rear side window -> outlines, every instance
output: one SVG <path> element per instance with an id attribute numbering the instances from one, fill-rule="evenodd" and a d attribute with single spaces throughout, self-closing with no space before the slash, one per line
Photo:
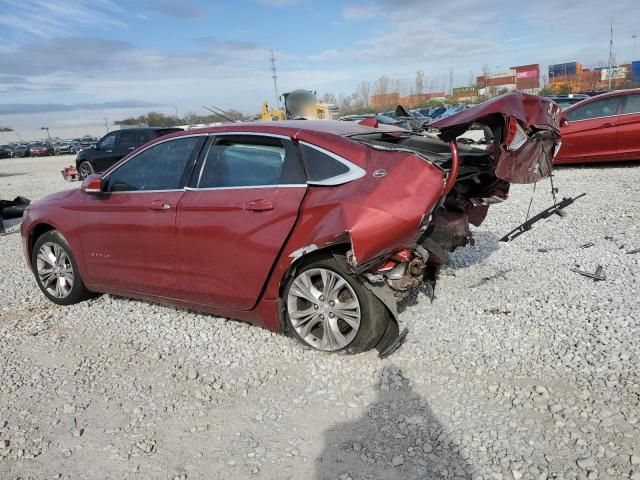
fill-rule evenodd
<path id="1" fill-rule="evenodd" d="M 634 113 L 640 113 L 640 95 L 629 95 L 627 98 L 626 104 L 624 108 L 623 113 L 627 114 Z"/>
<path id="2" fill-rule="evenodd" d="M 585 120 L 616 115 L 620 104 L 621 98 L 620 96 L 594 101 L 575 109 L 567 114 L 567 119 L 570 121 Z"/>
<path id="3" fill-rule="evenodd" d="M 204 136 L 196 136 L 166 141 L 153 146 L 132 157 L 108 176 L 107 191 L 123 191 L 176 190 L 182 188 L 204 140 Z"/>
<path id="4" fill-rule="evenodd" d="M 121 131 L 118 140 L 118 145 L 124 148 L 128 148 L 132 147 L 136 148 L 142 145 L 147 142 L 147 137 L 144 132 L 140 131 Z"/>
<path id="5" fill-rule="evenodd" d="M 349 167 L 343 163 L 328 154 L 317 149 L 301 143 L 300 148 L 304 162 L 308 180 L 311 182 L 321 182 L 349 173 Z"/>
<path id="6" fill-rule="evenodd" d="M 220 136 L 214 140 L 207 153 L 198 184 L 198 188 L 215 188 L 265 186 L 288 184 L 304 184 L 304 177 L 301 167 L 290 142 L 279 138 L 245 135 L 237 136 Z"/>

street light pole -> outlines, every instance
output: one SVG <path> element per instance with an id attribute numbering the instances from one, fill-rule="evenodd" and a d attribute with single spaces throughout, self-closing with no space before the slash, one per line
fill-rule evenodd
<path id="1" fill-rule="evenodd" d="M 636 42 L 637 34 L 633 34 L 632 37 L 633 42 L 632 55 L 631 61 L 633 62 L 635 60 L 636 46 Z"/>

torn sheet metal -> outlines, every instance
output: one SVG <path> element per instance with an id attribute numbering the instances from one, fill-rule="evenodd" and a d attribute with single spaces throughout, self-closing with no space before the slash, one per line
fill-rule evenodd
<path id="1" fill-rule="evenodd" d="M 577 273 L 581 275 L 592 279 L 595 281 L 602 281 L 606 280 L 606 277 L 603 272 L 603 267 L 599 265 L 593 273 L 577 269 L 571 269 L 572 272 Z"/>
<path id="2" fill-rule="evenodd" d="M 552 175 L 553 159 L 559 148 L 560 142 L 559 117 L 560 110 L 556 103 L 544 98 L 519 92 L 511 92 L 433 123 L 432 126 L 440 130 L 440 138 L 444 141 L 450 141 L 458 137 L 474 124 L 482 124 L 491 128 L 495 135 L 499 135 L 500 142 L 492 147 L 496 167 L 495 176 L 510 183 L 533 183 Z M 511 134 L 515 135 L 519 126 L 527 137 L 514 148 L 514 143 L 508 144 Z M 509 120 L 510 116 L 517 121 L 517 125 Z"/>

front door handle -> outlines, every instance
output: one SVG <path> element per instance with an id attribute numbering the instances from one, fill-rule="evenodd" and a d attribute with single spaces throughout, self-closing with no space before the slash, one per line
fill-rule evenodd
<path id="1" fill-rule="evenodd" d="M 606 123 L 602 125 L 601 124 L 600 128 L 610 128 L 615 126 L 614 124 L 610 123 Z"/>
<path id="2" fill-rule="evenodd" d="M 244 210 L 258 212 L 269 211 L 274 209 L 274 205 L 272 201 L 267 199 L 258 199 L 253 201 L 245 202 L 243 205 Z"/>
<path id="3" fill-rule="evenodd" d="M 128 150 L 133 150 L 136 148 L 132 146 L 133 147 L 129 147 Z"/>
<path id="4" fill-rule="evenodd" d="M 154 201 L 146 205 L 147 210 L 159 211 L 163 211 L 170 210 L 172 206 L 168 203 L 161 201 Z"/>

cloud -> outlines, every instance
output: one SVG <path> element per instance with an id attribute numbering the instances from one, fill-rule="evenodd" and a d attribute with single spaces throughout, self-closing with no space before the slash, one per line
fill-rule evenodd
<path id="1" fill-rule="evenodd" d="M 204 19 L 207 15 L 207 9 L 197 4 L 192 0 L 181 0 L 179 3 L 174 0 L 153 0 L 149 5 L 149 9 L 163 15 L 181 20 L 198 19 Z"/>
<path id="2" fill-rule="evenodd" d="M 359 5 L 357 6 L 353 5 L 344 7 L 342 13 L 342 17 L 346 20 L 352 21 L 369 20 L 376 17 L 380 15 L 381 12 L 377 5 Z"/>
<path id="3" fill-rule="evenodd" d="M 0 115 L 7 115 L 32 114 L 37 113 L 62 112 L 99 110 L 112 109 L 145 108 L 153 107 L 159 105 L 153 103 L 134 100 L 124 100 L 115 102 L 89 103 L 65 104 L 55 104 L 51 103 L 43 104 L 0 104 Z"/>
<path id="4" fill-rule="evenodd" d="M 89 27 L 101 30 L 126 27 L 125 23 L 118 18 L 120 13 L 125 12 L 122 8 L 108 0 L 100 0 L 93 2 L 86 2 L 79 0 L 34 0 L 29 2 L 20 0 L 0 0 L 0 26 L 4 26 L 4 29 L 18 31 L 31 37 L 47 38 L 57 35 L 62 31 L 67 31 L 76 27 Z"/>

